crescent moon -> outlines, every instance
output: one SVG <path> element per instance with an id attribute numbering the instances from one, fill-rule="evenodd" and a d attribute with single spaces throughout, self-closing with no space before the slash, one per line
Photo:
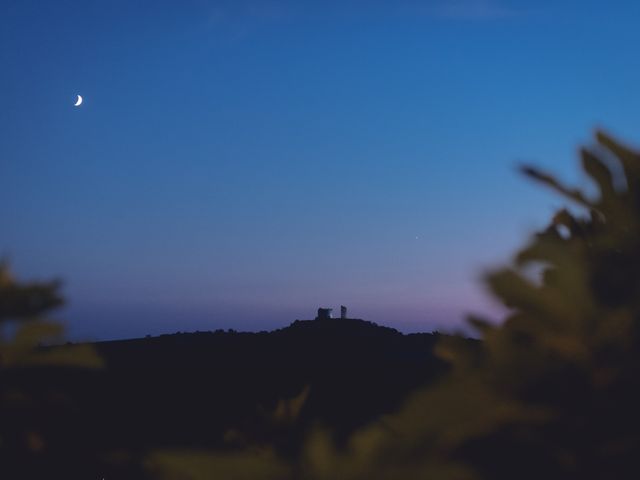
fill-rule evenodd
<path id="1" fill-rule="evenodd" d="M 73 105 L 77 107 L 81 105 L 83 101 L 83 99 L 81 95 L 77 95 L 77 100 L 75 104 Z"/>

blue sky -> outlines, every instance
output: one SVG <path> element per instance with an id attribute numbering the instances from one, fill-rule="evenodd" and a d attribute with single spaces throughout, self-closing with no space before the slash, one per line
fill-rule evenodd
<path id="1" fill-rule="evenodd" d="M 600 125 L 634 145 L 640 138 L 635 129 L 640 102 L 634 91 L 640 80 L 636 33 L 640 9 L 634 2 L 500 2 L 496 1 L 302 2 L 130 1 L 7 2 L 0 5 L 0 217 L 4 221 L 0 249 L 23 278 L 63 277 L 69 305 L 62 313 L 74 338 L 112 338 L 212 328 L 268 329 L 313 316 L 317 306 L 349 305 L 352 314 L 409 331 L 460 328 L 465 311 L 496 312 L 479 281 L 482 271 L 503 263 L 563 203 L 517 175 L 514 167 L 523 161 L 540 165 L 581 186 L 587 183 L 577 172 L 576 146 L 589 142 L 594 128 Z M 80 108 L 73 107 L 77 93 L 86 99 Z"/>

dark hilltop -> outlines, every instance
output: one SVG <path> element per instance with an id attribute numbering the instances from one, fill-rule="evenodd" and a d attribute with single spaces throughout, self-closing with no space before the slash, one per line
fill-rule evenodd
<path id="1" fill-rule="evenodd" d="M 61 368 L 44 372 L 30 371 L 33 388 L 61 390 L 68 402 L 53 403 L 44 414 L 50 425 L 50 434 L 60 436 L 51 440 L 60 448 L 54 461 L 81 467 L 81 462 L 67 463 L 65 452 L 83 453 L 87 466 L 99 464 L 99 459 L 91 458 L 92 452 L 119 451 L 140 452 L 164 448 L 210 448 L 227 450 L 242 447 L 244 441 L 265 441 L 276 446 L 281 454 L 295 456 L 309 431 L 316 426 L 327 428 L 338 444 L 345 441 L 354 430 L 383 415 L 397 410 L 412 391 L 431 382 L 446 369 L 444 364 L 433 355 L 433 348 L 439 333 L 408 334 L 361 319 L 333 318 L 320 312 L 315 320 L 296 320 L 287 327 L 268 332 L 255 333 L 218 330 L 214 332 L 177 333 L 136 339 L 98 342 L 93 345 L 107 367 L 96 371 Z M 128 472 L 135 476 L 143 472 Z"/>

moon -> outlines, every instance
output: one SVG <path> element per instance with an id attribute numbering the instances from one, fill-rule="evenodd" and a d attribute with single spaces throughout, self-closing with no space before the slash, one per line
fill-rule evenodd
<path id="1" fill-rule="evenodd" d="M 75 104 L 73 105 L 77 107 L 81 105 L 83 101 L 83 99 L 81 95 L 77 95 L 77 100 Z"/>

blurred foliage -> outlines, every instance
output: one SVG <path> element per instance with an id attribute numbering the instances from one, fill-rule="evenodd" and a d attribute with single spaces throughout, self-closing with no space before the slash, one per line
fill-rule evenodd
<path id="1" fill-rule="evenodd" d="M 44 472 L 52 472 L 51 465 L 61 465 L 68 471 L 76 460 L 60 455 L 60 446 L 52 439 L 64 436 L 65 431 L 51 430 L 52 416 L 60 412 L 60 405 L 68 404 L 68 395 L 61 387 L 53 388 L 47 380 L 50 374 L 59 369 L 68 367 L 90 369 L 102 367 L 102 360 L 90 345 L 74 345 L 46 346 L 63 340 L 63 326 L 43 317 L 48 312 L 64 303 L 59 291 L 61 285 L 59 281 L 22 283 L 15 280 L 6 262 L 0 262 L 0 478 L 34 478 Z"/>
<path id="2" fill-rule="evenodd" d="M 63 341 L 64 326 L 42 318 L 45 313 L 63 304 L 63 299 L 59 291 L 61 286 L 60 281 L 20 283 L 15 280 L 6 262 L 0 262 L 0 343 L 0 369 L 33 366 L 72 366 L 88 368 L 100 368 L 103 362 L 89 345 L 68 345 L 55 348 L 43 348 L 43 344 Z M 7 339 L 6 324 L 13 321 L 17 323 L 14 333 Z"/>
<path id="3" fill-rule="evenodd" d="M 59 293 L 60 281 L 45 282 L 17 283 L 12 274 L 6 261 L 0 261 L 0 321 L 31 319 L 45 312 L 62 304 L 63 300 Z"/>
<path id="4" fill-rule="evenodd" d="M 451 480 L 480 479 L 640 479 L 637 459 L 640 454 L 640 248 L 640 154 L 598 131 L 593 148 L 580 150 L 582 168 L 595 184 L 597 196 L 566 186 L 550 175 L 529 167 L 521 169 L 526 176 L 551 188 L 578 207 L 575 214 L 564 208 L 554 215 L 548 227 L 536 235 L 514 258 L 512 264 L 485 277 L 491 292 L 511 310 L 500 325 L 477 316 L 468 319 L 483 337 L 480 343 L 467 342 L 462 336 L 444 337 L 436 349 L 440 357 L 451 363 L 450 373 L 434 387 L 415 393 L 398 413 L 383 418 L 353 435 L 345 449 L 335 447 L 328 432 L 320 429 L 309 435 L 300 457 L 289 461 L 286 469 L 274 454 L 249 457 L 251 450 L 227 456 L 181 454 L 152 457 L 154 467 L 166 467 L 167 478 L 270 478 L 278 471 L 281 478 L 328 479 L 436 479 Z"/>
<path id="5" fill-rule="evenodd" d="M 147 458 L 145 465 L 153 477 L 165 480 L 181 479 L 188 480 L 208 480 L 218 478 L 222 479 L 245 480 L 261 479 L 270 480 L 279 480 L 291 477 L 291 467 L 277 457 L 271 449 L 251 448 L 240 452 L 225 453 L 219 452 L 179 451 L 163 451 L 155 452 Z"/>
<path id="6" fill-rule="evenodd" d="M 301 410 L 309 395 L 311 387 L 307 386 L 296 396 L 289 399 L 280 399 L 272 415 L 272 421 L 278 424 L 286 424 L 294 422 L 299 417 Z"/>
<path id="7" fill-rule="evenodd" d="M 155 451 L 148 455 L 145 461 L 145 467 L 152 477 L 167 480 L 207 480 L 213 478 L 225 478 L 237 480 L 261 479 L 266 480 L 280 480 L 296 477 L 294 464 L 278 455 L 278 447 L 274 437 L 287 434 L 300 415 L 301 410 L 309 395 L 310 387 L 306 386 L 300 393 L 291 398 L 280 399 L 272 411 L 260 408 L 261 413 L 269 427 L 270 439 L 260 441 L 244 432 L 235 429 L 227 431 L 224 437 L 229 450 L 223 451 L 189 450 L 180 449 Z M 270 440 L 274 445 L 269 445 Z"/>

